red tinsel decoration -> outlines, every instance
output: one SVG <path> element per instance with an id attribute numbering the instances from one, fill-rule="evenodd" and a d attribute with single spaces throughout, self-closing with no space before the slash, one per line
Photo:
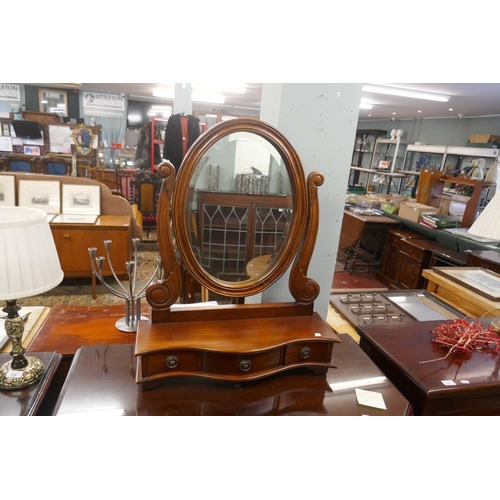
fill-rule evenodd
<path id="1" fill-rule="evenodd" d="M 489 327 L 486 328 L 482 326 L 479 319 L 470 322 L 465 319 L 454 319 L 456 320 L 440 324 L 430 332 L 434 335 L 432 341 L 441 347 L 448 348 L 448 353 L 444 357 L 433 360 L 424 361 L 420 363 L 442 360 L 454 353 L 462 353 L 469 359 L 474 351 L 479 351 L 496 356 L 500 351 L 500 336 L 496 331 Z"/>

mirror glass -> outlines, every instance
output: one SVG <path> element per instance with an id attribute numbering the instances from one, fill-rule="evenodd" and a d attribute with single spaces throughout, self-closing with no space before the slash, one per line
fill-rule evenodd
<path id="1" fill-rule="evenodd" d="M 285 245 L 293 215 L 293 202 L 291 182 L 284 160 L 276 148 L 268 140 L 253 132 L 237 131 L 223 136 L 207 149 L 197 164 L 190 181 L 186 210 L 191 246 L 198 263 L 208 274 L 222 281 L 237 282 L 255 279 L 271 268 Z"/>
<path id="2" fill-rule="evenodd" d="M 95 136 L 91 128 L 84 125 L 79 126 L 74 128 L 72 134 L 76 150 L 78 154 L 83 155 L 87 155 L 91 153 L 94 148 L 93 148 Z"/>

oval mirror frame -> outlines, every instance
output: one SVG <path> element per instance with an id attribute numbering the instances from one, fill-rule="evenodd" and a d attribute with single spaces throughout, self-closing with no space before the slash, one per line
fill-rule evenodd
<path id="1" fill-rule="evenodd" d="M 260 293 L 279 279 L 292 263 L 303 241 L 308 219 L 308 198 L 305 174 L 298 155 L 288 140 L 276 129 L 263 121 L 253 118 L 237 118 L 217 124 L 201 135 L 188 151 L 177 174 L 172 199 L 172 225 L 177 247 L 183 264 L 191 275 L 203 286 L 213 292 L 224 296 L 243 297 Z M 200 264 L 192 248 L 189 233 L 191 215 L 189 193 L 190 185 L 197 168 L 209 149 L 221 139 L 236 132 L 246 132 L 255 134 L 268 141 L 280 154 L 289 177 L 293 203 L 293 213 L 288 234 L 280 253 L 271 265 L 258 276 L 244 281 L 234 282 L 225 281 L 211 275 Z"/>

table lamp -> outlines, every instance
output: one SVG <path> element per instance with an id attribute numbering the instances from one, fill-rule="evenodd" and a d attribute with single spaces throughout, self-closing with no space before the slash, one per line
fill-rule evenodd
<path id="1" fill-rule="evenodd" d="M 500 190 L 497 190 L 494 196 L 487 205 L 468 230 L 470 234 L 492 240 L 500 240 Z"/>
<path id="2" fill-rule="evenodd" d="M 40 360 L 31 356 L 23 356 L 26 350 L 22 345 L 24 326 L 23 318 L 17 312 L 22 308 L 17 303 L 18 299 L 39 294 L 55 288 L 64 277 L 51 231 L 44 211 L 32 208 L 6 206 L 0 208 L 0 274 L 0 299 L 8 304 L 2 309 L 7 315 L 5 319 L 5 330 L 12 344 L 11 359 L 0 368 L 0 390 L 17 390 L 35 383 L 43 374 L 45 369 Z"/>

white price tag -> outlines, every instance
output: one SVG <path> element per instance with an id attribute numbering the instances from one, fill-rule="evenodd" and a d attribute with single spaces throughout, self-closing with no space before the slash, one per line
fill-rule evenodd
<path id="1" fill-rule="evenodd" d="M 8 371 L 6 375 L 7 378 L 20 378 L 22 377 L 24 372 L 20 371 L 16 371 L 10 370 L 12 371 Z"/>

